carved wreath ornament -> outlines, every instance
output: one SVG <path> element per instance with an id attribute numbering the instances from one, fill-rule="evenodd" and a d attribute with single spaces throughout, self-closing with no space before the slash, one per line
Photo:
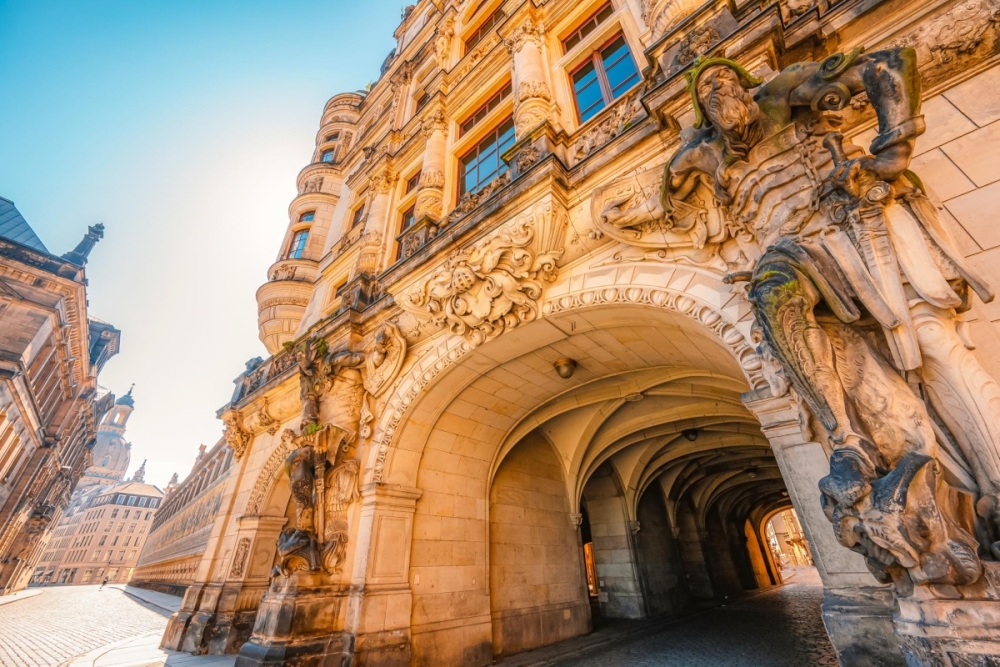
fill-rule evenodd
<path id="1" fill-rule="evenodd" d="M 474 346 L 496 337 L 508 330 L 535 319 L 539 311 L 537 302 L 542 293 L 541 279 L 551 282 L 555 277 L 555 261 L 563 254 L 561 250 L 537 254 L 529 247 L 535 235 L 534 228 L 522 221 L 502 228 L 496 235 L 450 258 L 427 282 L 412 289 L 403 300 L 403 307 L 439 326 L 447 326 L 453 333 L 463 336 Z"/>

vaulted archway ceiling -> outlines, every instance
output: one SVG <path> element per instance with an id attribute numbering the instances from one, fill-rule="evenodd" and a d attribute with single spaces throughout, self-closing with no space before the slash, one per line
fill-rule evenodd
<path id="1" fill-rule="evenodd" d="M 641 494 L 652 488 L 663 495 L 673 522 L 679 505 L 688 500 L 703 526 L 710 509 L 740 521 L 757 512 L 788 502 L 785 487 L 769 445 L 754 417 L 744 407 L 739 396 L 748 386 L 726 352 L 711 345 L 699 345 L 697 355 L 671 357 L 674 363 L 637 368 L 626 360 L 634 358 L 636 349 L 649 349 L 653 326 L 621 322 L 614 327 L 603 321 L 601 330 L 575 334 L 564 341 L 579 346 L 594 345 L 588 352 L 604 357 L 598 369 L 584 356 L 576 373 L 590 377 L 535 407 L 508 433 L 494 465 L 494 470 L 507 452 L 526 435 L 535 430 L 551 443 L 564 467 L 568 498 L 577 510 L 587 481 L 601 465 L 610 464 L 620 481 L 632 520 Z"/>

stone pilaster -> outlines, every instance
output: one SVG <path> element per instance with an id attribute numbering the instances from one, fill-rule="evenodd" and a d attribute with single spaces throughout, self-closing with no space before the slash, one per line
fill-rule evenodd
<path id="1" fill-rule="evenodd" d="M 773 398 L 766 389 L 742 394 L 744 404 L 760 422 L 762 432 L 769 441 L 792 502 L 808 539 L 814 560 L 824 584 L 823 620 L 841 667 L 856 667 L 872 665 L 904 666 L 893 628 L 893 597 L 889 588 L 878 584 L 867 570 L 862 557 L 839 544 L 819 502 L 819 480 L 830 472 L 828 458 L 822 446 L 808 437 L 800 419 L 800 411 L 788 395 Z"/>
<path id="2" fill-rule="evenodd" d="M 374 275 L 378 273 L 381 268 L 382 241 L 388 229 L 389 223 L 389 208 L 390 192 L 398 177 L 390 165 L 386 164 L 378 169 L 371 178 L 372 199 L 368 216 L 365 225 L 365 231 L 360 242 L 361 246 L 357 262 L 357 274 Z"/>
<path id="3" fill-rule="evenodd" d="M 410 546 L 412 542 L 413 516 L 421 491 L 415 488 L 371 483 L 362 487 L 362 509 L 358 532 L 358 540 L 345 631 L 354 637 L 355 665 L 376 665 L 388 667 L 408 667 L 411 663 L 410 623 L 412 612 L 412 593 L 409 582 Z"/>
<path id="4" fill-rule="evenodd" d="M 520 139 L 528 132 L 552 116 L 552 97 L 546 77 L 546 64 L 542 54 L 544 31 L 543 23 L 534 21 L 529 15 L 521 25 L 514 29 L 504 43 L 508 51 L 513 55 L 514 65 L 513 84 L 515 134 Z"/>
<path id="5" fill-rule="evenodd" d="M 426 143 L 415 208 L 415 220 L 420 220 L 426 216 L 438 221 L 442 214 L 444 185 L 444 174 L 446 155 L 448 121 L 443 109 L 438 108 L 424 120 L 422 129 Z"/>
<path id="6" fill-rule="evenodd" d="M 226 571 L 226 581 L 222 588 L 215 613 L 215 618 L 204 639 L 210 654 L 229 654 L 237 652 L 242 644 L 250 639 L 259 602 L 268 589 L 270 569 L 275 544 L 281 529 L 287 522 L 286 517 L 244 516 L 237 520 L 239 526 L 234 549 Z"/>

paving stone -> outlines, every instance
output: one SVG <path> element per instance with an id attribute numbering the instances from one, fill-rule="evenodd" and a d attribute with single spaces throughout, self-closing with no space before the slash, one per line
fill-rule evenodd
<path id="1" fill-rule="evenodd" d="M 611 631 L 599 630 L 593 635 L 578 638 L 502 661 L 497 667 L 625 667 L 780 667 L 837 667 L 837 662 L 821 619 L 822 587 L 816 580 L 802 583 L 793 583 L 666 625 L 650 621 L 615 622 Z M 606 634 L 604 645 L 594 646 L 594 635 Z M 648 632 L 628 634 L 644 624 L 652 626 Z M 615 640 L 615 634 L 628 637 L 620 642 Z M 568 657 L 561 660 L 560 652 Z"/>
<path id="2" fill-rule="evenodd" d="M 146 608 L 118 589 L 105 587 L 102 591 L 98 586 L 45 587 L 40 594 L 0 607 L 0 664 L 4 667 L 55 667 L 80 655 L 106 645 L 147 632 L 165 630 L 166 616 Z"/>

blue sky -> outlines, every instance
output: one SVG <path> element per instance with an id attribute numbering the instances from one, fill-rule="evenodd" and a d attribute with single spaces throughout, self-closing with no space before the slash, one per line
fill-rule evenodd
<path id="1" fill-rule="evenodd" d="M 335 93 L 362 88 L 378 76 L 379 66 L 393 46 L 402 4 L 397 1 L 292 0 L 96 1 L 0 0 L 0 196 L 11 198 L 50 250 L 57 255 L 73 248 L 91 223 L 104 222 L 107 235 L 92 253 L 88 267 L 90 313 L 122 329 L 122 352 L 107 365 L 99 381 L 120 396 L 134 381 L 136 405 L 126 436 L 133 443 L 132 470 L 148 457 L 147 481 L 163 486 L 175 470 L 184 478 L 201 442 L 211 447 L 222 432 L 214 411 L 229 400 L 234 380 L 249 357 L 267 355 L 257 336 L 255 293 L 278 252 L 298 171 L 309 161 L 324 102 Z"/>

